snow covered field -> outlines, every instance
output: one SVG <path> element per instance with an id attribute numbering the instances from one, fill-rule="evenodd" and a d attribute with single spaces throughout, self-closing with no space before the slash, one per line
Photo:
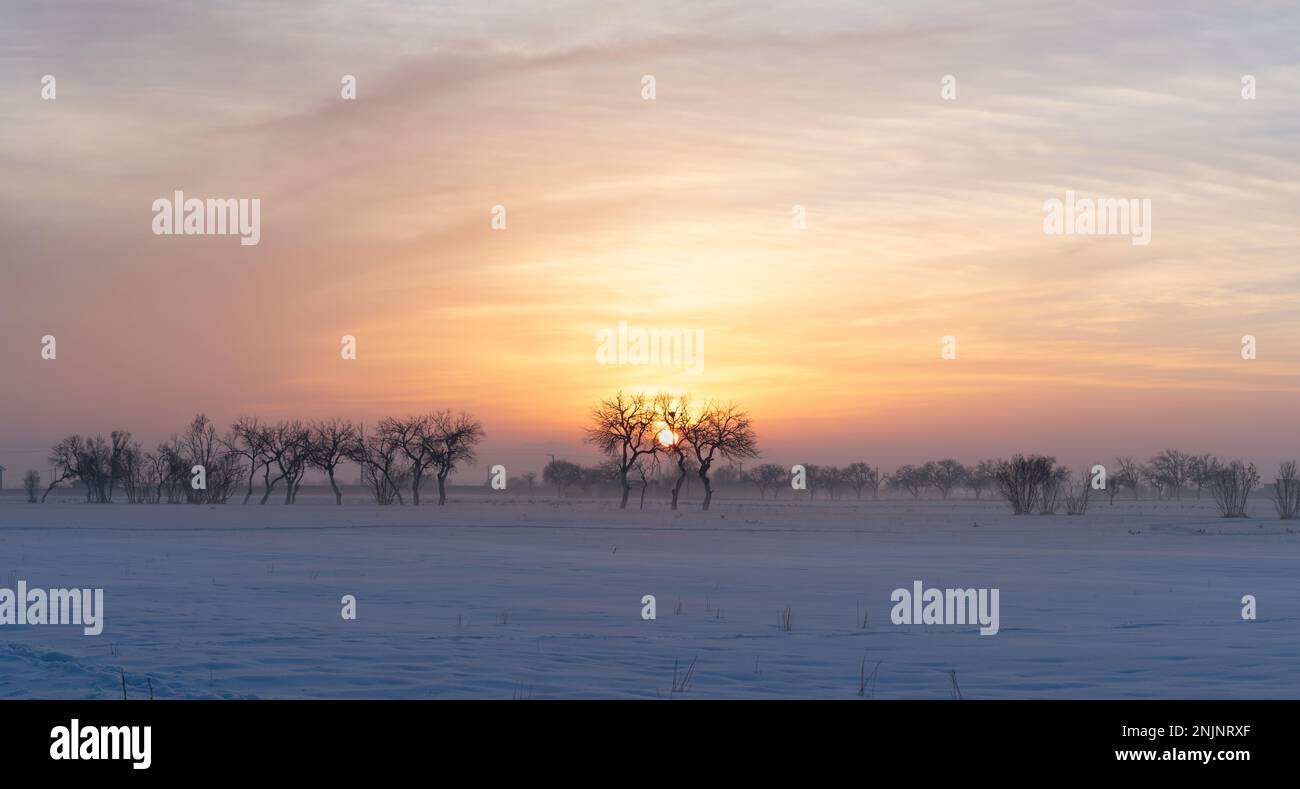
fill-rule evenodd
<path id="1" fill-rule="evenodd" d="M 696 661 L 685 698 L 857 698 L 864 657 L 868 674 L 879 665 L 864 697 L 949 698 L 954 674 L 964 697 L 1300 698 L 1300 533 L 1289 533 L 1264 499 L 1252 503 L 1253 520 L 1220 520 L 1209 501 L 1096 503 L 1088 516 L 1014 517 L 997 501 L 717 502 L 712 512 L 670 512 L 662 501 L 624 513 L 607 501 L 454 496 L 447 507 L 336 506 L 305 494 L 297 505 L 194 507 L 23 503 L 12 495 L 0 499 L 0 586 L 104 587 L 104 634 L 89 638 L 76 626 L 0 626 L 0 698 L 121 698 L 121 671 L 132 697 L 178 697 L 480 698 L 671 697 L 675 660 L 681 676 Z M 1000 588 L 1000 633 L 981 637 L 974 626 L 894 626 L 889 593 L 920 579 L 928 586 Z M 1248 593 L 1258 598 L 1258 621 L 1242 621 L 1240 599 Z M 359 600 L 356 621 L 342 620 L 340 598 L 349 593 Z M 656 595 L 658 620 L 643 622 L 641 597 Z M 779 627 L 779 613 L 789 607 L 792 629 Z"/>

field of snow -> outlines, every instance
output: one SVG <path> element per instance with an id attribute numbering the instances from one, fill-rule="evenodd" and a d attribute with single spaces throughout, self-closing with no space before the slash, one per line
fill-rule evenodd
<path id="1" fill-rule="evenodd" d="M 1300 646 L 1300 528 L 1272 518 L 1268 501 L 1253 502 L 1254 520 L 1220 520 L 1208 501 L 1096 503 L 1088 516 L 1013 516 L 995 501 L 770 502 L 721 500 L 709 514 L 692 507 L 673 514 L 662 501 L 622 513 L 609 501 L 459 495 L 445 507 L 333 506 L 328 499 L 304 494 L 297 505 L 194 507 L 24 503 L 13 495 L 0 498 L 0 586 L 104 587 L 104 634 L 89 638 L 76 626 L 0 626 L 0 698 L 121 698 L 124 672 L 130 697 L 176 697 L 477 698 L 672 697 L 675 661 L 680 677 L 695 663 L 685 698 L 857 698 L 865 658 L 868 698 L 950 698 L 954 677 L 965 698 L 1300 698 L 1295 662 Z M 890 592 L 920 579 L 928 586 L 1000 588 L 1000 633 L 981 637 L 974 626 L 897 626 L 890 623 Z M 1240 599 L 1248 593 L 1258 598 L 1258 620 L 1242 621 Z M 359 600 L 356 621 L 342 620 L 340 598 L 349 593 Z M 641 597 L 656 595 L 658 619 L 643 621 Z M 788 606 L 792 628 L 778 625 Z"/>

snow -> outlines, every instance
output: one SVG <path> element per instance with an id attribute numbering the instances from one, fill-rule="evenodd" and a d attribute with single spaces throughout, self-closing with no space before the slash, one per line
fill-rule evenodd
<path id="1" fill-rule="evenodd" d="M 461 493 L 443 507 L 380 507 L 304 494 L 294 506 L 89 505 L 68 500 L 32 506 L 11 495 L 0 499 L 0 586 L 104 587 L 104 634 L 88 638 L 75 626 L 0 626 L 0 698 L 120 698 L 123 673 L 130 697 L 176 697 L 531 698 L 857 698 L 864 658 L 868 675 L 879 665 L 865 698 L 950 698 L 953 674 L 965 698 L 1300 698 L 1293 663 L 1300 650 L 1300 525 L 1271 518 L 1268 501 L 1252 501 L 1253 520 L 1221 520 L 1208 501 L 1099 503 L 1083 516 L 1014 516 L 999 502 L 904 500 L 815 502 L 716 500 L 713 511 L 669 511 L 664 501 L 647 502 L 647 511 L 617 511 L 616 502 Z M 981 637 L 976 626 L 894 626 L 889 593 L 916 580 L 930 587 L 1000 588 L 1000 633 Z M 687 692 L 673 694 L 674 661 L 696 667 Z M 346 593 L 358 597 L 356 621 L 339 616 Z M 1246 593 L 1258 599 L 1258 620 L 1240 618 Z M 641 597 L 657 597 L 657 620 L 643 621 Z M 779 611 L 791 609 L 792 630 L 778 627 Z"/>

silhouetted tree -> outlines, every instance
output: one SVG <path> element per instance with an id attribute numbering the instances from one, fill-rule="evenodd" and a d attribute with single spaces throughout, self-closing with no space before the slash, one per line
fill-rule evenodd
<path id="1" fill-rule="evenodd" d="M 356 447 L 360 440 L 360 432 L 355 424 L 345 419 L 334 418 L 326 421 L 313 422 L 309 429 L 309 446 L 308 461 L 311 466 L 323 471 L 326 475 L 336 499 L 336 505 L 342 505 L 342 494 L 335 477 L 336 469 L 355 452 Z"/>
<path id="2" fill-rule="evenodd" d="M 438 506 L 446 504 L 446 480 L 459 464 L 475 462 L 477 444 L 486 436 L 482 424 L 467 413 L 453 415 L 448 411 L 440 411 L 430 416 L 430 430 L 426 440 L 436 472 L 439 495 Z"/>
<path id="3" fill-rule="evenodd" d="M 427 469 L 434 464 L 433 443 L 432 439 L 433 427 L 432 416 L 418 415 L 400 418 L 387 417 L 380 420 L 377 426 L 377 432 L 384 436 L 385 441 L 401 450 L 407 461 L 405 467 L 410 476 L 412 501 L 414 506 L 418 506 L 420 502 L 420 488 Z"/>
<path id="4" fill-rule="evenodd" d="M 823 479 L 822 466 L 815 464 L 803 464 L 804 468 L 804 482 L 808 495 L 810 501 L 814 499 L 816 491 L 822 487 Z"/>
<path id="5" fill-rule="evenodd" d="M 695 468 L 687 442 L 687 437 L 692 426 L 697 420 L 690 406 L 688 395 L 675 396 L 668 393 L 660 393 L 655 396 L 652 406 L 655 423 L 650 428 L 653 433 L 657 425 L 663 425 L 662 430 L 671 434 L 670 440 L 665 444 L 656 433 L 654 440 L 659 442 L 661 451 L 665 452 L 676 469 L 676 477 L 670 489 L 672 510 L 678 510 L 680 493 L 690 474 Z"/>
<path id="6" fill-rule="evenodd" d="M 617 463 L 620 483 L 622 490 L 620 509 L 626 509 L 631 487 L 628 477 L 638 458 L 658 451 L 654 427 L 657 419 L 654 404 L 641 394 L 626 395 L 620 390 L 613 398 L 601 401 L 591 413 L 591 424 L 586 430 L 586 441 Z"/>
<path id="7" fill-rule="evenodd" d="M 1035 455 L 1016 455 L 1008 461 L 1000 461 L 995 475 L 995 481 L 1000 495 L 1010 503 L 1014 514 L 1019 515 L 1032 512 L 1043 493 L 1045 487 L 1051 483 L 1054 475 L 1054 458 Z"/>
<path id="8" fill-rule="evenodd" d="M 262 426 L 257 418 L 241 416 L 230 427 L 227 449 L 247 460 L 246 471 L 247 488 L 243 503 L 247 504 L 251 498 L 254 488 L 254 480 L 258 471 L 264 469 L 268 461 L 266 449 L 269 440 L 268 429 Z"/>
<path id="9" fill-rule="evenodd" d="M 995 475 L 997 462 L 990 459 L 979 461 L 975 466 L 966 468 L 965 486 L 974 493 L 976 499 L 980 500 L 983 491 L 995 485 Z"/>
<path id="10" fill-rule="evenodd" d="M 263 453 L 265 465 L 266 488 L 260 503 L 265 505 L 275 485 L 282 480 L 286 482 L 285 504 L 292 504 L 296 496 L 297 487 L 306 471 L 310 448 L 310 435 L 308 430 L 300 421 L 281 421 L 268 428 Z"/>
<path id="11" fill-rule="evenodd" d="M 1281 519 L 1293 519 L 1300 515 L 1300 477 L 1297 473 L 1297 462 L 1292 460 L 1281 463 L 1273 488 L 1273 498 L 1276 509 Z"/>
<path id="12" fill-rule="evenodd" d="M 53 471 L 50 483 L 41 497 L 42 504 L 54 488 L 64 481 L 77 479 L 77 468 L 79 463 L 78 452 L 82 440 L 79 435 L 72 435 L 63 439 L 54 445 L 48 458 L 49 464 Z"/>
<path id="13" fill-rule="evenodd" d="M 706 489 L 701 509 L 708 511 L 713 493 L 709 471 L 717 458 L 735 461 L 757 457 L 757 438 L 750 417 L 735 404 L 723 406 L 710 403 L 703 408 L 699 420 L 688 428 L 687 439 L 699 468 L 697 474 Z"/>
<path id="14" fill-rule="evenodd" d="M 940 491 L 941 497 L 946 499 L 954 488 L 964 485 L 967 480 L 966 468 L 953 458 L 927 462 L 923 468 L 923 473 L 930 484 Z"/>
<path id="15" fill-rule="evenodd" d="M 888 479 L 889 487 L 907 491 L 914 499 L 918 499 L 921 491 L 930 484 L 929 476 L 926 470 L 909 464 L 905 464 L 897 469 Z"/>
<path id="16" fill-rule="evenodd" d="M 1180 498 L 1183 486 L 1192 474 L 1195 458 L 1175 449 L 1166 449 L 1150 459 L 1149 464 L 1152 478 L 1157 481 L 1157 487 L 1163 490 L 1167 498 Z"/>
<path id="17" fill-rule="evenodd" d="M 788 475 L 785 469 L 775 464 L 768 463 L 755 466 L 746 474 L 748 481 L 757 487 L 760 493 L 760 498 L 765 498 L 766 491 L 770 489 L 774 492 L 774 498 L 776 498 L 781 488 L 788 483 Z"/>
<path id="18" fill-rule="evenodd" d="M 360 467 L 362 484 L 368 488 L 379 505 L 391 505 L 395 499 L 398 504 L 402 504 L 401 487 L 407 478 L 399 459 L 403 454 L 400 446 L 392 443 L 382 431 L 367 432 L 362 425 L 358 429 L 359 438 L 350 448 L 349 459 Z"/>
<path id="19" fill-rule="evenodd" d="M 845 468 L 843 477 L 847 484 L 853 488 L 859 501 L 861 500 L 863 489 L 870 487 L 872 494 L 872 500 L 876 499 L 880 480 L 878 468 L 874 468 L 863 462 L 854 462 Z"/>
<path id="20" fill-rule="evenodd" d="M 581 483 L 582 475 L 582 470 L 579 465 L 563 459 L 557 459 L 549 462 L 543 469 L 542 477 L 545 484 L 556 487 L 557 496 L 563 496 L 566 489 Z"/>
<path id="21" fill-rule="evenodd" d="M 1196 486 L 1196 498 L 1200 500 L 1204 487 L 1209 485 L 1220 464 L 1218 460 L 1212 454 L 1206 453 L 1192 458 L 1189 464 L 1189 481 Z"/>
<path id="22" fill-rule="evenodd" d="M 843 480 L 843 474 L 842 470 L 834 466 L 828 466 L 818 468 L 818 475 L 820 482 L 820 486 L 826 489 L 829 497 L 833 500 L 836 498 L 836 492 Z"/>
<path id="23" fill-rule="evenodd" d="M 1091 479 L 1087 469 L 1081 470 L 1077 479 L 1067 471 L 1062 468 L 1064 479 L 1064 494 L 1067 515 L 1084 515 L 1087 511 L 1092 492 Z"/>
<path id="24" fill-rule="evenodd" d="M 1141 469 L 1131 457 L 1117 457 L 1116 462 L 1118 469 L 1108 480 L 1108 486 L 1114 484 L 1116 493 L 1123 487 L 1129 487 L 1133 493 L 1134 500 L 1138 500 L 1138 490 L 1142 477 Z"/>
<path id="25" fill-rule="evenodd" d="M 1261 481 L 1254 464 L 1246 464 L 1240 461 L 1233 461 L 1219 467 L 1214 474 L 1210 483 L 1211 492 L 1223 517 L 1247 517 L 1247 501 L 1250 493 Z"/>

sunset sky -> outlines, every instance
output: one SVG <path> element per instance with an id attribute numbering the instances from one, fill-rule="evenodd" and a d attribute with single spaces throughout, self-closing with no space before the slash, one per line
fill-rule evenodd
<path id="1" fill-rule="evenodd" d="M 128 428 L 150 448 L 201 410 L 223 423 L 245 412 L 268 419 L 338 415 L 361 420 L 444 407 L 473 411 L 489 432 L 479 464 L 539 470 L 549 452 L 588 462 L 580 430 L 590 405 L 619 389 L 739 401 L 754 415 L 767 461 L 899 463 L 1041 451 L 1075 465 L 1173 447 L 1273 463 L 1300 451 L 1300 10 L 1291 2 L 1222 7 L 1182 2 L 1096 5 L 993 1 L 950 10 L 922 2 L 258 3 L 19 3 L 0 12 L 0 455 L 11 485 L 63 434 Z M 261 199 L 261 244 L 242 247 L 236 237 L 154 236 L 151 204 L 178 189 L 188 196 Z M 1043 202 L 1066 194 L 1151 200 L 1153 239 L 1044 235 Z M 704 370 L 596 364 L 596 332 L 619 324 L 705 331 Z M 339 358 L 343 334 L 357 336 L 358 360 Z M 1258 337 L 1258 359 L 1241 359 L 1242 335 Z M 40 359 L 44 334 L 57 337 L 58 360 Z M 41 100 L 41 78 L 57 77 L 57 100 Z M 956 337 L 958 359 L 940 359 L 942 336 Z M 344 74 L 356 75 L 357 100 L 340 98 Z M 1242 75 L 1256 77 L 1258 99 L 1242 100 Z M 943 75 L 956 77 L 957 99 L 940 98 Z M 507 207 L 507 230 L 490 228 L 496 204 Z M 792 205 L 806 207 L 807 229 L 792 228 Z M 642 99 L 642 75 L 656 77 L 656 99 Z"/>

